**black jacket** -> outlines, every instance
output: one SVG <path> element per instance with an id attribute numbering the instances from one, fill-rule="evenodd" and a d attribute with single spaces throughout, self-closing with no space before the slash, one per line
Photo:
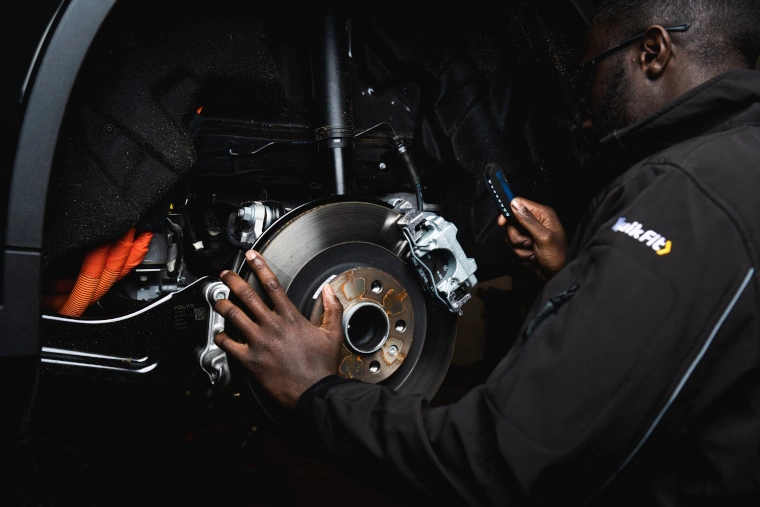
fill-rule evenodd
<path id="1" fill-rule="evenodd" d="M 691 91 L 651 117 L 603 141 L 635 164 L 595 199 L 587 218 L 573 238 L 566 267 L 548 282 L 529 315 L 517 343 L 486 381 L 453 405 L 431 408 L 421 396 L 399 396 L 383 386 L 328 378 L 314 386 L 298 402 L 312 444 L 348 467 L 365 471 L 389 492 L 410 487 L 450 505 L 760 505 L 760 173 L 760 72 L 731 71 Z"/>

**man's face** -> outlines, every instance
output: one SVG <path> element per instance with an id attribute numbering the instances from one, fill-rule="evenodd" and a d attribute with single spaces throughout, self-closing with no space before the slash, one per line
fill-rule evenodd
<path id="1" fill-rule="evenodd" d="M 595 139 L 599 140 L 617 129 L 621 129 L 633 123 L 634 119 L 632 110 L 634 102 L 634 93 L 631 86 L 631 70 L 627 64 L 630 62 L 629 51 L 621 51 L 610 55 L 600 61 L 594 66 L 589 94 L 587 98 L 590 118 L 584 118 L 583 127 L 590 130 Z M 584 54 L 582 59 L 584 63 L 604 51 L 618 42 L 609 35 L 603 24 L 595 21 L 591 25 L 588 33 Z"/>

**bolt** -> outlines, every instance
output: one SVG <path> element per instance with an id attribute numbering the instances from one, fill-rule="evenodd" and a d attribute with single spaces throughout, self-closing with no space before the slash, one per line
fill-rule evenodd
<path id="1" fill-rule="evenodd" d="M 214 292 L 213 297 L 214 301 L 219 301 L 226 298 L 226 295 L 224 290 L 219 289 Z"/>
<path id="2" fill-rule="evenodd" d="M 239 209 L 238 212 L 238 217 L 243 221 L 250 224 L 253 220 L 255 215 L 255 209 L 251 206 L 246 206 Z"/>
<path id="3" fill-rule="evenodd" d="M 385 163 L 384 162 L 380 162 L 379 167 L 380 170 L 385 170 L 387 167 Z"/>
<path id="4" fill-rule="evenodd" d="M 389 348 L 388 353 L 389 351 L 389 355 L 394 356 L 398 353 L 398 347 L 395 345 L 391 345 Z"/>
<path id="5" fill-rule="evenodd" d="M 114 126 L 111 124 L 105 124 L 103 128 L 104 132 L 108 134 L 110 134 L 114 132 Z"/>

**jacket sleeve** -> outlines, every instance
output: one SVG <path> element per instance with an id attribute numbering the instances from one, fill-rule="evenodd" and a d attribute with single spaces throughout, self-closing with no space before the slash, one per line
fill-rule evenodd
<path id="1" fill-rule="evenodd" d="M 676 424 L 685 411 L 675 408 L 700 392 L 698 371 L 720 367 L 720 358 L 709 351 L 730 332 L 732 304 L 742 295 L 750 266 L 743 242 L 723 210 L 714 204 L 677 168 L 659 167 L 655 179 L 643 187 L 631 181 L 600 205 L 576 257 L 547 284 L 516 344 L 487 380 L 450 406 L 432 407 L 420 396 L 398 395 L 383 386 L 356 382 L 334 382 L 306 393 L 300 404 L 310 442 L 347 469 L 359 472 L 387 489 L 410 488 L 452 504 L 491 505 L 544 505 L 582 504 L 615 477 L 656 432 Z"/>

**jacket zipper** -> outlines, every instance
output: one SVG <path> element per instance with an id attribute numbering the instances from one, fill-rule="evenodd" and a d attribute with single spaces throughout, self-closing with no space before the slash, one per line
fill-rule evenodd
<path id="1" fill-rule="evenodd" d="M 524 330 L 521 335 L 520 343 L 515 343 L 510 351 L 505 358 L 505 367 L 504 372 L 510 371 L 519 360 L 524 349 L 532 335 L 553 315 L 568 301 L 574 296 L 579 288 L 579 284 L 573 284 L 565 291 L 559 293 L 550 298 L 543 307 L 530 322 Z"/>
<path id="2" fill-rule="evenodd" d="M 559 308 L 572 298 L 578 290 L 579 286 L 578 284 L 574 284 L 567 289 L 567 290 L 557 294 L 550 298 L 543 307 L 536 315 L 524 330 L 522 334 L 522 337 L 524 341 L 531 337 L 549 317 L 557 312 Z"/>

